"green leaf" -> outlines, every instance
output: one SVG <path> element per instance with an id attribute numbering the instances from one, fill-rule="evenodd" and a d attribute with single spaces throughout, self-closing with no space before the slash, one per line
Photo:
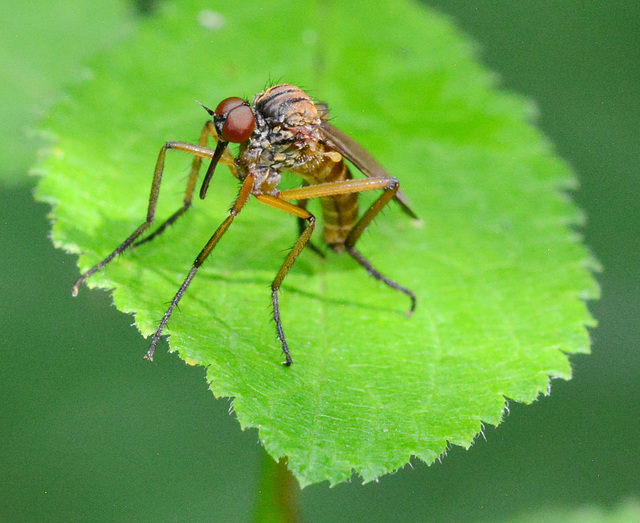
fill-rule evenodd
<path id="1" fill-rule="evenodd" d="M 598 292 L 588 267 L 594 267 L 573 228 L 581 218 L 562 190 L 576 184 L 571 172 L 531 124 L 532 105 L 493 88 L 496 79 L 474 60 L 471 46 L 445 19 L 413 3 L 401 1 L 336 3 L 280 1 L 221 6 L 219 14 L 203 10 L 199 1 L 171 4 L 131 42 L 94 63 L 95 77 L 50 116 L 47 131 L 57 139 L 47 160 L 37 168 L 43 176 L 37 195 L 53 204 L 55 244 L 81 256 L 79 266 L 84 271 L 109 254 L 144 218 L 153 168 L 161 145 L 168 140 L 196 141 L 206 115 L 193 99 L 213 107 L 226 96 L 252 96 L 273 80 L 297 84 L 331 105 L 334 124 L 352 134 L 398 177 L 421 223 L 412 223 L 394 204 L 367 230 L 358 247 L 383 273 L 414 290 L 419 300 L 415 315 L 407 319 L 407 298 L 374 281 L 351 258 L 332 253 L 324 260 L 305 250 L 285 281 L 280 301 L 294 365 L 286 369 L 270 316 L 269 285 L 296 236 L 295 219 L 251 200 L 197 275 L 169 324 L 170 345 L 188 364 L 206 365 L 213 394 L 230 397 L 241 426 L 258 428 L 261 442 L 274 458 L 285 457 L 301 485 L 327 480 L 332 484 L 349 479 L 354 470 L 367 482 L 407 464 L 413 455 L 430 464 L 452 444 L 469 447 L 484 423 L 499 424 L 509 399 L 529 403 L 549 390 L 550 377 L 570 378 L 569 353 L 588 352 L 587 325 L 594 325 L 583 301 Z M 159 238 L 123 255 L 89 280 L 89 285 L 111 289 L 118 309 L 134 314 L 141 333 L 150 335 L 201 248 L 225 216 L 238 184 L 220 167 L 204 200 Z M 191 158 L 179 152 L 169 152 L 157 215 L 164 218 L 180 206 Z"/>

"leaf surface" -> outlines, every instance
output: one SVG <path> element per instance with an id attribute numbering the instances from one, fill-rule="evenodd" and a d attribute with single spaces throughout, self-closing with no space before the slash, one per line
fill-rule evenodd
<path id="1" fill-rule="evenodd" d="M 583 300 L 597 294 L 586 253 L 573 229 L 581 216 L 562 191 L 576 183 L 571 172 L 530 122 L 534 112 L 530 103 L 494 88 L 495 78 L 475 61 L 472 47 L 447 20 L 413 3 L 401 1 L 326 3 L 307 0 L 299 2 L 244 3 L 215 12 L 203 10 L 199 1 L 170 4 L 129 43 L 94 62 L 95 79 L 77 90 L 66 104 L 58 106 L 47 123 L 56 143 L 38 170 L 43 175 L 37 195 L 53 204 L 55 244 L 81 256 L 79 266 L 85 271 L 106 256 L 143 221 L 153 169 L 161 145 L 168 140 L 196 141 L 206 116 L 193 99 L 213 107 L 226 96 L 252 97 L 270 82 L 294 83 L 330 105 L 334 125 L 351 134 L 399 179 L 421 223 L 411 222 L 394 204 L 368 228 L 358 247 L 382 273 L 414 290 L 419 308 L 407 319 L 408 299 L 372 279 L 347 256 L 329 253 L 325 261 L 307 249 L 284 282 L 280 309 L 295 365 L 286 369 L 271 319 L 269 285 L 297 235 L 294 218 L 251 200 L 197 275 L 169 324 L 170 345 L 188 364 L 206 365 L 213 394 L 231 398 L 241 426 L 258 428 L 263 445 L 274 458 L 285 456 L 301 485 L 327 480 L 332 484 L 347 480 L 355 470 L 366 482 L 406 465 L 413 455 L 430 464 L 452 444 L 470 446 L 484 423 L 499 424 L 508 398 L 528 403 L 549 389 L 550 377 L 571 378 L 567 354 L 589 351 L 586 325 L 594 325 Z M 117 308 L 133 314 L 143 335 L 151 334 L 196 256 L 223 218 L 239 187 L 225 168 L 218 168 L 206 198 L 161 237 L 123 255 L 89 280 L 89 285 L 112 289 Z M 169 152 L 157 215 L 164 218 L 180 206 L 191 158 L 179 152 Z"/>

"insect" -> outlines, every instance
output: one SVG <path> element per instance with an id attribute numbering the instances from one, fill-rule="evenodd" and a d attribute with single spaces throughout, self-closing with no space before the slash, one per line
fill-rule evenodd
<path id="1" fill-rule="evenodd" d="M 164 231 L 191 207 L 197 180 L 203 160 L 210 160 L 198 195 L 204 199 L 218 162 L 226 165 L 242 185 L 226 219 L 219 226 L 196 258 L 186 278 L 176 293 L 158 326 L 145 357 L 151 361 L 162 333 L 174 310 L 200 268 L 252 195 L 261 203 L 297 216 L 299 236 L 272 282 L 271 293 L 275 326 L 285 357 L 284 365 L 291 366 L 292 360 L 283 327 L 277 295 L 284 279 L 302 250 L 307 245 L 322 256 L 322 251 L 309 241 L 317 219 L 306 208 L 308 199 L 319 198 L 324 220 L 323 241 L 334 251 L 347 253 L 373 277 L 391 288 L 408 296 L 411 302 L 408 315 L 415 311 L 416 295 L 407 288 L 381 274 L 355 247 L 356 242 L 377 214 L 394 198 L 407 215 L 416 218 L 396 180 L 356 141 L 329 123 L 329 112 L 326 104 L 314 102 L 301 88 L 288 84 L 271 86 L 255 96 L 252 104 L 238 97 L 225 98 L 214 111 L 203 106 L 212 118 L 206 121 L 197 144 L 171 140 L 162 146 L 156 163 L 145 221 L 106 258 L 81 275 L 71 290 L 74 297 L 88 277 L 100 270 L 126 249 L 148 242 Z M 149 235 L 139 239 L 154 221 L 167 150 L 178 150 L 194 155 L 182 206 Z M 383 190 L 381 194 L 362 215 L 358 217 L 358 193 L 371 190 Z M 283 172 L 298 174 L 303 179 L 301 187 L 279 191 L 278 186 Z M 368 177 L 360 179 L 353 179 L 345 158 Z M 227 148 L 229 143 L 239 143 L 239 154 L 235 158 Z M 208 146 L 210 137 L 217 142 L 215 149 Z"/>

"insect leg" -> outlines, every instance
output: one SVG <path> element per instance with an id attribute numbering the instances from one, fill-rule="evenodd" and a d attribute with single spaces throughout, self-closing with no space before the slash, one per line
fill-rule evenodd
<path id="1" fill-rule="evenodd" d="M 298 227 L 298 231 L 299 235 L 302 235 L 308 225 L 307 220 L 304 218 L 299 216 L 297 217 Z M 309 241 L 307 245 L 310 250 L 311 250 L 319 256 L 324 259 L 325 258 L 325 254 L 313 241 Z M 307 199 L 301 199 L 296 202 L 296 205 L 300 208 L 306 210 L 308 201 Z M 302 186 L 309 186 L 305 181 Z"/>
<path id="2" fill-rule="evenodd" d="M 358 193 L 371 190 L 382 189 L 386 189 L 389 187 L 391 178 L 366 178 L 362 179 L 349 179 L 303 186 L 296 188 L 280 191 L 279 198 L 283 200 L 298 200 L 309 199 L 342 194 Z"/>
<path id="3" fill-rule="evenodd" d="M 396 282 L 385 277 L 370 264 L 354 246 L 366 228 L 376 216 L 396 194 L 400 185 L 396 178 L 383 178 L 351 179 L 307 186 L 281 191 L 280 198 L 287 200 L 304 199 L 360 192 L 378 189 L 384 189 L 383 194 L 377 199 L 352 228 L 345 240 L 344 249 L 361 265 L 365 268 L 370 275 L 394 289 L 406 294 L 411 300 L 410 314 L 414 311 L 416 304 L 416 298 L 414 293 Z"/>
<path id="4" fill-rule="evenodd" d="M 193 195 L 203 158 L 213 158 L 213 154 L 210 156 L 205 156 L 194 154 L 192 165 L 187 181 L 187 185 L 183 201 L 183 205 L 154 231 L 148 236 L 134 243 L 134 247 L 150 241 L 162 233 L 188 210 L 192 204 Z M 199 147 L 206 147 L 210 136 L 217 138 L 212 121 L 207 121 L 203 127 L 198 143 Z M 226 149 L 220 161 L 225 164 L 233 166 L 233 171 L 235 175 L 234 159 Z"/>
<path id="5" fill-rule="evenodd" d="M 145 358 L 152 361 L 155 350 L 163 331 L 171 316 L 173 311 L 190 284 L 200 266 L 202 265 L 218 242 L 227 230 L 235 218 L 243 208 L 252 192 L 254 179 L 251 175 L 244 180 L 238 195 L 227 217 L 219 227 L 196 258 L 185 280 L 176 293 L 164 315 L 153 337 Z"/>
<path id="6" fill-rule="evenodd" d="M 291 365 L 292 361 L 282 325 L 280 314 L 278 296 L 278 292 L 282 283 L 298 256 L 309 240 L 315 225 L 315 217 L 305 209 L 285 201 L 280 198 L 268 195 L 256 195 L 256 198 L 263 203 L 272 207 L 283 210 L 300 218 L 306 220 L 307 224 L 293 247 L 290 251 L 272 283 L 272 301 L 274 313 L 274 320 L 279 338 L 281 342 L 286 361 L 282 363 L 287 366 Z"/>
<path id="7" fill-rule="evenodd" d="M 206 147 L 182 142 L 167 142 L 161 149 L 155 167 L 150 194 L 146 220 L 123 242 L 110 254 L 100 262 L 87 271 L 82 274 L 72 288 L 72 296 L 77 296 L 80 286 L 92 275 L 106 266 L 111 260 L 131 246 L 144 231 L 150 226 L 154 219 L 163 174 L 166 152 L 169 149 L 175 149 L 184 151 L 194 155 L 209 158 L 213 157 L 213 150 Z"/>
<path id="8" fill-rule="evenodd" d="M 384 283 L 391 288 L 401 292 L 409 297 L 411 301 L 411 305 L 407 315 L 409 316 L 414 312 L 416 305 L 416 296 L 411 290 L 386 277 L 381 273 L 357 250 L 353 247 L 345 247 L 345 251 L 364 268 L 368 273 L 370 275 L 376 279 Z"/>
<path id="9" fill-rule="evenodd" d="M 392 289 L 402 292 L 410 298 L 411 304 L 408 315 L 412 314 L 416 306 L 416 296 L 412 291 L 396 282 L 386 277 L 376 269 L 372 265 L 354 246 L 364 231 L 372 221 L 397 193 L 399 186 L 398 180 L 394 178 L 389 178 L 389 185 L 382 194 L 369 208 L 361 217 L 348 234 L 344 244 L 345 251 L 367 271 L 369 275 L 384 283 Z"/>

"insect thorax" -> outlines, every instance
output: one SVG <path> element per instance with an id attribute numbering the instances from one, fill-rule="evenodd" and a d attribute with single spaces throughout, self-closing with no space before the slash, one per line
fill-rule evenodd
<path id="1" fill-rule="evenodd" d="M 252 173 L 256 179 L 254 186 L 254 192 L 274 193 L 280 180 L 282 172 L 299 170 L 314 162 L 317 153 L 325 150 L 320 143 L 320 128 L 321 121 L 314 103 L 301 89 L 283 83 L 256 95 L 253 104 L 256 122 L 254 132 L 249 140 L 241 144 L 237 164 L 241 179 Z"/>

